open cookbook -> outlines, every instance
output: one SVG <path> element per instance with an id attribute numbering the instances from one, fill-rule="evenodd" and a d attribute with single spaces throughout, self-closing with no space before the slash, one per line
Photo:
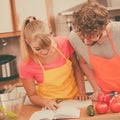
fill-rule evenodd
<path id="1" fill-rule="evenodd" d="M 56 111 L 48 110 L 44 110 L 38 111 L 32 114 L 29 120 L 49 120 L 58 119 L 73 118 L 80 118 L 80 108 L 87 107 L 88 105 L 92 105 L 92 101 L 90 100 L 81 101 L 77 100 L 65 100 L 59 103 L 60 105 L 60 109 L 59 107 Z"/>

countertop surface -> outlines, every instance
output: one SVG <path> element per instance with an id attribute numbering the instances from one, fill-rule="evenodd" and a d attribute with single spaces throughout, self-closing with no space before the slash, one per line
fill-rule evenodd
<path id="1" fill-rule="evenodd" d="M 111 111 L 107 111 L 109 112 L 105 114 L 101 114 L 95 113 L 95 115 L 93 116 L 88 116 L 86 110 L 86 108 L 81 108 L 80 111 L 81 111 L 80 114 L 80 118 L 78 119 L 69 119 L 70 120 L 79 120 L 79 119 L 82 120 L 120 120 L 120 113 L 112 113 Z M 33 105 L 23 105 L 22 111 L 21 111 L 20 115 L 17 120 L 29 120 L 30 116 L 35 112 L 40 110 L 40 108 Z M 66 120 L 68 120 L 67 118 Z"/>
<path id="2" fill-rule="evenodd" d="M 94 116 L 91 117 L 87 115 L 86 108 L 84 108 L 80 109 L 81 113 L 80 114 L 80 118 L 78 119 L 69 119 L 70 120 L 79 120 L 79 119 L 82 120 L 120 120 L 120 113 L 112 113 L 109 109 L 108 113 L 104 114 L 99 114 L 96 112 Z M 21 112 L 18 118 L 16 119 L 19 120 L 29 120 L 30 116 L 35 112 L 40 110 L 40 108 L 35 106 L 31 104 L 26 104 L 24 105 L 23 106 Z M 16 83 L 16 86 L 22 86 L 22 84 L 20 78 L 15 79 L 2 82 L 4 81 L 1 81 L 0 84 L 0 89 L 5 85 L 10 85 L 8 84 L 15 85 Z"/>
<path id="3" fill-rule="evenodd" d="M 82 120 L 120 120 L 120 113 L 112 113 L 109 109 L 108 113 L 104 114 L 101 114 L 95 113 L 95 115 L 91 117 L 87 115 L 86 108 L 84 108 L 80 109 L 81 113 L 80 114 L 80 118 L 78 119 L 69 119 L 70 120 L 79 120 L 79 119 Z M 17 120 L 29 120 L 30 116 L 35 112 L 40 110 L 40 108 L 30 104 L 27 104 L 23 105 L 21 112 Z M 17 79 L 14 79 L 6 81 L 1 81 L 0 84 L 0 89 L 2 89 L 4 85 L 10 85 L 8 84 L 15 85 L 16 83 L 16 86 L 22 86 L 22 84 L 20 78 L 15 78 Z"/>
<path id="4" fill-rule="evenodd" d="M 22 86 L 22 82 L 21 82 L 20 78 L 16 78 L 16 79 L 7 80 L 3 81 L 0 81 L 0 89 L 2 89 L 4 85 L 12 85 L 16 84 L 16 86 Z"/>

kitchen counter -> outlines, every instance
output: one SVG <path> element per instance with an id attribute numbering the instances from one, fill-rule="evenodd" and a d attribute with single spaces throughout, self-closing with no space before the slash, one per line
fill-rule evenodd
<path id="1" fill-rule="evenodd" d="M 110 111 L 109 110 L 107 114 L 101 114 L 95 113 L 95 115 L 91 117 L 87 115 L 86 110 L 86 108 L 83 108 L 81 109 L 80 118 L 78 119 L 68 119 L 71 120 L 77 120 L 81 119 L 79 120 L 120 120 L 120 113 L 113 113 Z M 27 104 L 23 105 L 20 115 L 17 119 L 18 120 L 29 120 L 30 116 L 35 112 L 40 110 L 40 108 L 35 106 L 31 104 Z M 23 86 L 21 82 L 20 78 L 12 80 L 1 82 L 0 83 L 0 87 L 5 85 L 12 84 L 17 84 L 15 85 L 19 87 Z"/>
<path id="2" fill-rule="evenodd" d="M 79 119 L 68 119 L 71 120 L 120 120 L 120 113 L 112 113 L 111 111 L 107 111 L 109 112 L 105 114 L 101 114 L 95 113 L 95 115 L 93 116 L 88 116 L 86 112 L 86 108 L 82 108 L 81 110 L 80 117 Z M 24 105 L 20 114 L 20 115 L 17 120 L 29 120 L 29 119 L 32 114 L 33 113 L 40 110 L 41 109 L 33 105 Z M 68 120 L 67 118 L 66 120 Z"/>
<path id="3" fill-rule="evenodd" d="M 4 86 L 5 85 L 12 85 L 18 83 L 19 83 L 20 79 L 19 81 L 19 78 L 14 79 L 10 80 L 0 81 L 0 88 L 1 90 Z"/>

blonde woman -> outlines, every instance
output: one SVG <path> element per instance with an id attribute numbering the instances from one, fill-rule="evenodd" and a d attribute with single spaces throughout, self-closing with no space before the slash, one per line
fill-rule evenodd
<path id="1" fill-rule="evenodd" d="M 24 21 L 22 30 L 21 35 L 20 45 L 21 49 L 21 55 L 22 59 L 19 66 L 19 74 L 25 89 L 31 102 L 36 105 L 41 107 L 45 107 L 46 109 L 50 109 L 54 110 L 58 108 L 59 106 L 56 101 L 57 100 L 72 99 L 79 97 L 79 99 L 85 99 L 86 95 L 85 90 L 83 78 L 78 63 L 77 63 L 73 48 L 71 46 L 68 39 L 64 37 L 54 37 L 54 38 L 50 35 L 48 30 L 46 26 L 43 21 L 39 20 L 38 20 L 34 17 L 30 16 L 32 17 L 29 17 Z M 38 83 L 37 88 L 35 84 L 35 83 L 37 82 Z"/>

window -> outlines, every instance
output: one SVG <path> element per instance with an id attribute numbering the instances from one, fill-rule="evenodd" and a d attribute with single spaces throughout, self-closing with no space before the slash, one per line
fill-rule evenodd
<path id="1" fill-rule="evenodd" d="M 12 33 L 12 22 L 10 10 L 10 4 L 9 0 L 1 0 L 0 3 L 0 17 L 1 15 L 0 20 L 1 18 L 0 22 L 1 20 L 0 25 L 0 33 L 11 31 Z"/>
<path id="2" fill-rule="evenodd" d="M 50 2 L 53 0 L 0 0 L 0 16 L 1 20 L 0 25 L 0 38 L 7 37 L 15 36 L 19 36 L 20 34 L 21 27 L 24 19 L 29 16 L 35 16 L 37 18 L 42 20 L 49 25 L 52 23 L 53 25 L 53 19 L 52 22 L 50 22 L 52 21 L 47 19 L 51 19 L 51 15 L 53 15 L 51 10 L 52 10 L 51 7 L 52 3 Z"/>

